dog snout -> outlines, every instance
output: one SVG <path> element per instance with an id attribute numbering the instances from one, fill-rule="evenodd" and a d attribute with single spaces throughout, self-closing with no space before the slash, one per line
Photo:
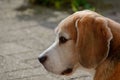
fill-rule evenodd
<path id="1" fill-rule="evenodd" d="M 43 56 L 38 58 L 39 62 L 43 64 L 43 62 L 44 64 L 47 59 L 47 56 Z"/>

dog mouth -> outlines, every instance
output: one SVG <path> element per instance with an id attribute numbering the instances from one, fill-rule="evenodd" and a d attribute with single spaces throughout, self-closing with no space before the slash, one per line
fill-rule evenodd
<path id="1" fill-rule="evenodd" d="M 68 74 L 72 73 L 73 69 L 71 68 L 69 68 L 65 70 L 60 74 L 63 75 L 70 75 Z"/>

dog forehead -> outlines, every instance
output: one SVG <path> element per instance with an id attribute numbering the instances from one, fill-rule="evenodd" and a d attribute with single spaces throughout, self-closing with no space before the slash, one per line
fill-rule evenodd
<path id="1" fill-rule="evenodd" d="M 79 11 L 75 13 L 74 13 L 66 18 L 60 22 L 55 30 L 55 33 L 59 33 L 64 32 L 68 34 L 73 37 L 76 35 L 76 30 L 75 23 L 77 19 L 80 19 L 85 16 L 90 15 L 98 15 L 98 14 L 92 11 L 88 10 L 83 10 L 85 11 Z"/>
<path id="2" fill-rule="evenodd" d="M 57 34 L 61 35 L 62 33 L 63 36 L 67 34 L 69 37 L 70 38 L 75 38 L 76 36 L 75 37 L 76 33 L 75 22 L 72 16 L 70 16 L 66 18 L 59 23 L 55 31 Z"/>
<path id="3" fill-rule="evenodd" d="M 85 16 L 90 15 L 98 15 L 98 14 L 92 11 L 88 10 L 82 10 L 84 11 L 79 11 L 74 13 L 63 20 L 59 23 L 57 28 L 56 29 L 56 30 L 65 29 L 65 31 L 67 27 L 68 30 L 73 28 L 75 27 L 70 27 L 75 25 L 75 21 L 78 19 L 80 19 Z"/>

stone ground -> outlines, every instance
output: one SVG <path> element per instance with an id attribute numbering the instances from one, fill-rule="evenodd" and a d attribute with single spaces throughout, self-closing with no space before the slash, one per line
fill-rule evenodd
<path id="1" fill-rule="evenodd" d="M 51 44 L 53 43 L 55 37 L 53 29 L 56 27 L 59 22 L 67 16 L 70 15 L 66 12 L 62 12 L 44 8 L 40 7 L 39 8 L 35 8 L 35 10 L 29 9 L 26 11 L 24 11 L 20 12 L 15 10 L 15 8 L 21 5 L 23 1 L 24 0 L 0 0 L 0 80 L 90 80 L 91 78 L 91 76 L 86 72 L 78 70 L 72 76 L 68 77 L 64 76 L 60 76 L 49 73 L 40 65 L 37 59 L 38 55 Z M 103 13 L 107 16 L 119 22 L 120 22 L 120 14 L 115 12 L 108 11 L 108 12 Z"/>

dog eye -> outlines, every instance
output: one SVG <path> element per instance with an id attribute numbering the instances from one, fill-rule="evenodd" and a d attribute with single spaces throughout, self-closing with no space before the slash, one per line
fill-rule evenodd
<path id="1" fill-rule="evenodd" d="M 60 44 L 61 43 L 65 43 L 68 39 L 64 38 L 66 37 L 61 36 L 59 39 Z"/>

